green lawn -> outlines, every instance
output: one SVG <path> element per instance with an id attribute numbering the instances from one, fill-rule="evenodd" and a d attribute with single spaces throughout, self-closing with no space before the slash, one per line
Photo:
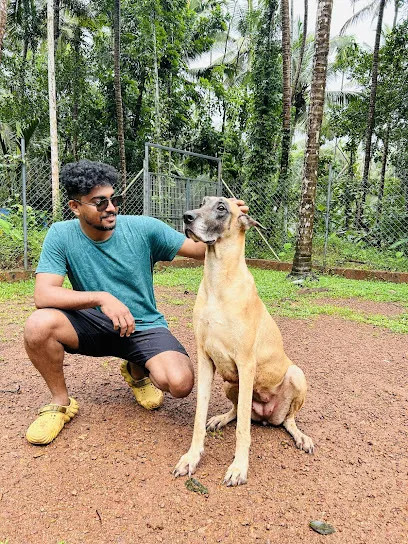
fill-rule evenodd
<path id="1" fill-rule="evenodd" d="M 259 293 L 272 315 L 303 319 L 316 317 L 320 315 L 333 315 L 346 319 L 364 323 L 368 323 L 400 333 L 408 333 L 408 284 L 399 284 L 375 281 L 350 280 L 335 276 L 320 276 L 319 281 L 307 281 L 300 287 L 287 280 L 287 273 L 267 270 L 252 269 Z M 202 268 L 169 268 L 154 273 L 154 281 L 156 286 L 181 287 L 191 292 L 197 292 L 202 275 Z M 396 303 L 403 308 L 403 312 L 399 315 L 387 317 L 378 313 L 369 313 L 347 307 L 340 307 L 335 305 L 335 300 L 349 298 L 381 302 Z M 0 282 L 0 302 L 33 295 L 34 280 L 13 283 Z M 322 302 L 322 298 L 332 300 Z M 181 299 L 177 297 L 178 305 Z"/>
<path id="2" fill-rule="evenodd" d="M 339 317 L 359 322 L 368 323 L 400 333 L 408 333 L 408 284 L 399 284 L 377 281 L 350 280 L 336 276 L 320 276 L 318 281 L 307 281 L 300 287 L 287 280 L 287 273 L 268 270 L 250 269 L 254 276 L 259 293 L 272 315 L 283 316 L 293 318 L 311 318 L 321 315 L 335 315 Z M 352 298 L 377 302 L 397 303 L 405 309 L 400 315 L 389 317 L 379 314 L 367 313 L 346 307 L 341 307 L 328 303 L 321 303 L 317 300 L 322 298 L 339 299 L 345 299 Z M 155 284 L 162 286 L 180 286 L 192 292 L 197 291 L 202 275 L 202 268 L 188 269 L 176 269 L 168 268 L 155 274 Z"/>

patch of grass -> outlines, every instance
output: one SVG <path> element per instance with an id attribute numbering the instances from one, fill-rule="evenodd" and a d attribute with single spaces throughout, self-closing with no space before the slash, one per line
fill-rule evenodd
<path id="1" fill-rule="evenodd" d="M 408 311 L 396 316 L 390 317 L 368 314 L 358 310 L 338 307 L 329 303 L 325 304 L 319 303 L 315 299 L 328 298 L 334 299 L 355 298 L 377 302 L 397 303 L 408 310 L 408 284 L 397 284 L 379 281 L 351 280 L 336 276 L 320 276 L 317 282 L 308 280 L 300 287 L 287 280 L 287 273 L 258 269 L 251 269 L 260 295 L 272 314 L 292 318 L 309 319 L 324 315 L 331 315 L 358 322 L 370 324 L 390 330 L 394 332 L 408 334 Z M 197 292 L 203 273 L 203 268 L 184 269 L 170 267 L 155 274 L 154 279 L 156 285 L 172 287 L 180 286 L 192 292 Z"/>
<path id="2" fill-rule="evenodd" d="M 22 297 L 32 296 L 34 292 L 34 278 L 29 280 L 9 283 L 7 282 L 0 282 L 0 302 L 4 302 L 10 300 L 18 299 Z"/>
<path id="3" fill-rule="evenodd" d="M 178 323 L 179 319 L 178 317 L 174 316 L 169 316 L 165 319 L 170 323 L 173 323 L 174 324 Z"/>
<path id="4" fill-rule="evenodd" d="M 258 289 L 259 294 L 273 315 L 304 319 L 314 318 L 320 315 L 333 315 L 350 320 L 374 325 L 399 333 L 408 333 L 408 288 L 408 284 L 400 284 L 377 281 L 351 280 L 335 276 L 320 276 L 318 281 L 307 281 L 300 287 L 287 280 L 287 273 L 258 269 L 251 269 Z M 168 267 L 154 274 L 154 282 L 156 286 L 173 287 L 180 287 L 196 294 L 203 275 L 203 268 L 172 268 Z M 354 309 L 337 307 L 329 302 L 325 305 L 315 299 L 321 298 L 340 299 L 355 298 L 369 301 L 391 303 L 397 303 L 407 311 L 399 315 L 390 317 L 370 314 Z M 0 282 L 0 302 L 34 295 L 34 279 L 12 283 Z M 180 305 L 186 302 L 182 300 L 170 297 L 166 300 L 171 304 Z M 65 282 L 63 286 L 70 287 L 69 282 Z M 166 318 L 171 321 L 171 316 Z"/>
<path id="5" fill-rule="evenodd" d="M 185 305 L 185 301 L 181 299 L 178 299 L 170 297 L 166 297 L 165 299 L 168 304 L 173 305 L 179 306 L 183 306 Z"/>
<path id="6" fill-rule="evenodd" d="M 5 302 L 9 300 L 15 300 L 20 299 L 23 297 L 32 297 L 34 293 L 34 288 L 35 282 L 34 278 L 28 280 L 13 282 L 0 282 L 0 302 Z M 70 283 L 66 278 L 62 286 L 65 288 L 72 288 Z M 25 309 L 33 310 L 27 306 Z"/>

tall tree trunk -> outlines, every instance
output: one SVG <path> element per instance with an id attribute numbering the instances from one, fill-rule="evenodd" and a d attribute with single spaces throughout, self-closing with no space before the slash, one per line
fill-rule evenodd
<path id="1" fill-rule="evenodd" d="M 119 156 L 120 162 L 121 184 L 121 191 L 123 192 L 126 187 L 126 163 L 125 148 L 124 125 L 123 106 L 122 99 L 120 75 L 120 0 L 114 0 L 113 28 L 114 32 L 114 79 L 115 97 L 118 131 Z"/>
<path id="2" fill-rule="evenodd" d="M 58 43 L 58 41 L 60 33 L 60 0 L 54 0 L 54 54 L 56 55 Z"/>
<path id="3" fill-rule="evenodd" d="M 307 33 L 308 17 L 308 0 L 304 0 L 304 15 L 302 33 L 302 38 L 301 47 L 299 53 L 299 59 L 298 64 L 293 82 L 292 91 L 292 102 L 295 95 L 297 88 L 300 76 L 304 55 L 306 44 Z"/>
<path id="4" fill-rule="evenodd" d="M 74 82 L 72 91 L 73 93 L 72 116 L 73 122 L 72 147 L 72 153 L 75 161 L 79 160 L 78 159 L 78 122 L 79 100 L 79 86 Z M 77 25 L 74 30 L 74 48 L 75 78 L 79 80 L 80 44 L 81 38 L 81 30 L 79 25 Z"/>
<path id="5" fill-rule="evenodd" d="M 287 202 L 288 167 L 291 138 L 291 57 L 290 34 L 289 0 L 281 0 L 282 37 L 282 56 L 283 78 L 283 115 L 282 130 L 281 155 L 279 181 L 279 191 L 280 199 L 286 206 Z"/>
<path id="6" fill-rule="evenodd" d="M 49 102 L 50 131 L 51 147 L 51 162 L 52 184 L 52 197 L 53 217 L 56 218 L 58 214 L 60 205 L 59 176 L 58 143 L 57 124 L 57 108 L 56 95 L 55 72 L 54 39 L 54 0 L 48 0 L 47 5 L 47 31 L 48 53 L 48 80 Z"/>
<path id="7" fill-rule="evenodd" d="M 367 123 L 365 149 L 364 166 L 361 184 L 361 197 L 357 203 L 356 220 L 356 228 L 361 228 L 366 197 L 368 192 L 368 179 L 370 166 L 371 156 L 372 137 L 374 128 L 376 100 L 378 76 L 379 56 L 380 42 L 383 19 L 384 11 L 386 0 L 381 0 L 379 7 L 374 50 L 373 51 L 372 76 L 369 109 Z"/>
<path id="8" fill-rule="evenodd" d="M 248 71 L 250 72 L 252 68 L 253 58 L 253 34 L 254 30 L 253 17 L 253 0 L 248 0 L 248 5 L 249 27 L 248 31 L 249 30 L 248 34 L 249 36 L 248 59 Z M 234 6 L 234 13 L 235 11 L 235 7 L 236 3 Z M 232 18 L 231 21 L 232 23 Z"/>
<path id="9" fill-rule="evenodd" d="M 394 0 L 394 16 L 392 28 L 395 28 L 397 22 L 398 16 L 399 7 L 400 3 L 401 0 Z"/>
<path id="10" fill-rule="evenodd" d="M 139 81 L 138 88 L 139 93 L 134 110 L 134 115 L 133 119 L 132 128 L 135 138 L 138 131 L 141 121 L 141 114 L 144 94 L 145 90 L 145 86 L 147 74 L 145 69 L 143 69 L 139 77 Z"/>
<path id="11" fill-rule="evenodd" d="M 315 44 L 308 122 L 307 141 L 305 155 L 299 216 L 298 234 L 291 276 L 305 276 L 311 272 L 312 262 L 312 248 L 313 230 L 319 149 L 319 143 L 323 112 L 327 72 L 331 19 L 333 4 L 333 0 L 319 0 L 318 4 L 315 37 Z"/>
<path id="12" fill-rule="evenodd" d="M 6 28 L 7 12 L 8 0 L 0 0 L 0 60 L 1 62 L 3 38 L 5 34 Z"/>
<path id="13" fill-rule="evenodd" d="M 161 140 L 161 131 L 160 98 L 160 85 L 158 67 L 157 44 L 155 16 L 155 15 L 152 11 L 152 30 L 153 42 L 154 64 L 154 78 L 155 90 L 154 94 L 155 114 L 155 135 L 157 143 Z"/>

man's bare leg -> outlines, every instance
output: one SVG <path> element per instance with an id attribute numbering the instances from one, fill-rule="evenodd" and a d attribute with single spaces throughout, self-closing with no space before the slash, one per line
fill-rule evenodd
<path id="1" fill-rule="evenodd" d="M 64 345 L 76 349 L 78 345 L 78 337 L 68 318 L 60 311 L 52 309 L 43 309 L 35 311 L 26 322 L 24 337 L 26 350 L 33 364 L 43 377 L 51 393 L 52 398 L 51 403 L 42 407 L 37 418 L 27 430 L 26 437 L 29 442 L 36 445 L 46 445 L 53 441 L 58 435 L 66 423 L 70 421 L 78 412 L 78 404 L 75 399 L 69 398 L 63 371 Z"/>
<path id="2" fill-rule="evenodd" d="M 65 406 L 69 405 L 69 399 L 63 371 L 64 349 L 64 345 L 73 349 L 78 349 L 78 337 L 75 330 L 67 317 L 60 311 L 53 309 L 41 309 L 34 312 L 28 319 L 25 326 L 24 337 L 26 351 L 31 361 L 35 367 L 43 377 L 51 393 L 52 397 L 51 402 L 60 405 Z"/>

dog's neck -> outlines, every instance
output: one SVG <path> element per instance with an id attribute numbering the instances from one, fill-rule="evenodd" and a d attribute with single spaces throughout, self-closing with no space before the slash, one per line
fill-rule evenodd
<path id="1" fill-rule="evenodd" d="M 242 270 L 247 268 L 245 257 L 245 233 L 243 232 L 232 238 L 222 239 L 211 246 L 207 246 L 204 265 L 204 281 L 210 283 L 213 289 L 219 282 L 225 287 L 225 282 L 232 283 L 235 277 L 242 278 Z"/>

